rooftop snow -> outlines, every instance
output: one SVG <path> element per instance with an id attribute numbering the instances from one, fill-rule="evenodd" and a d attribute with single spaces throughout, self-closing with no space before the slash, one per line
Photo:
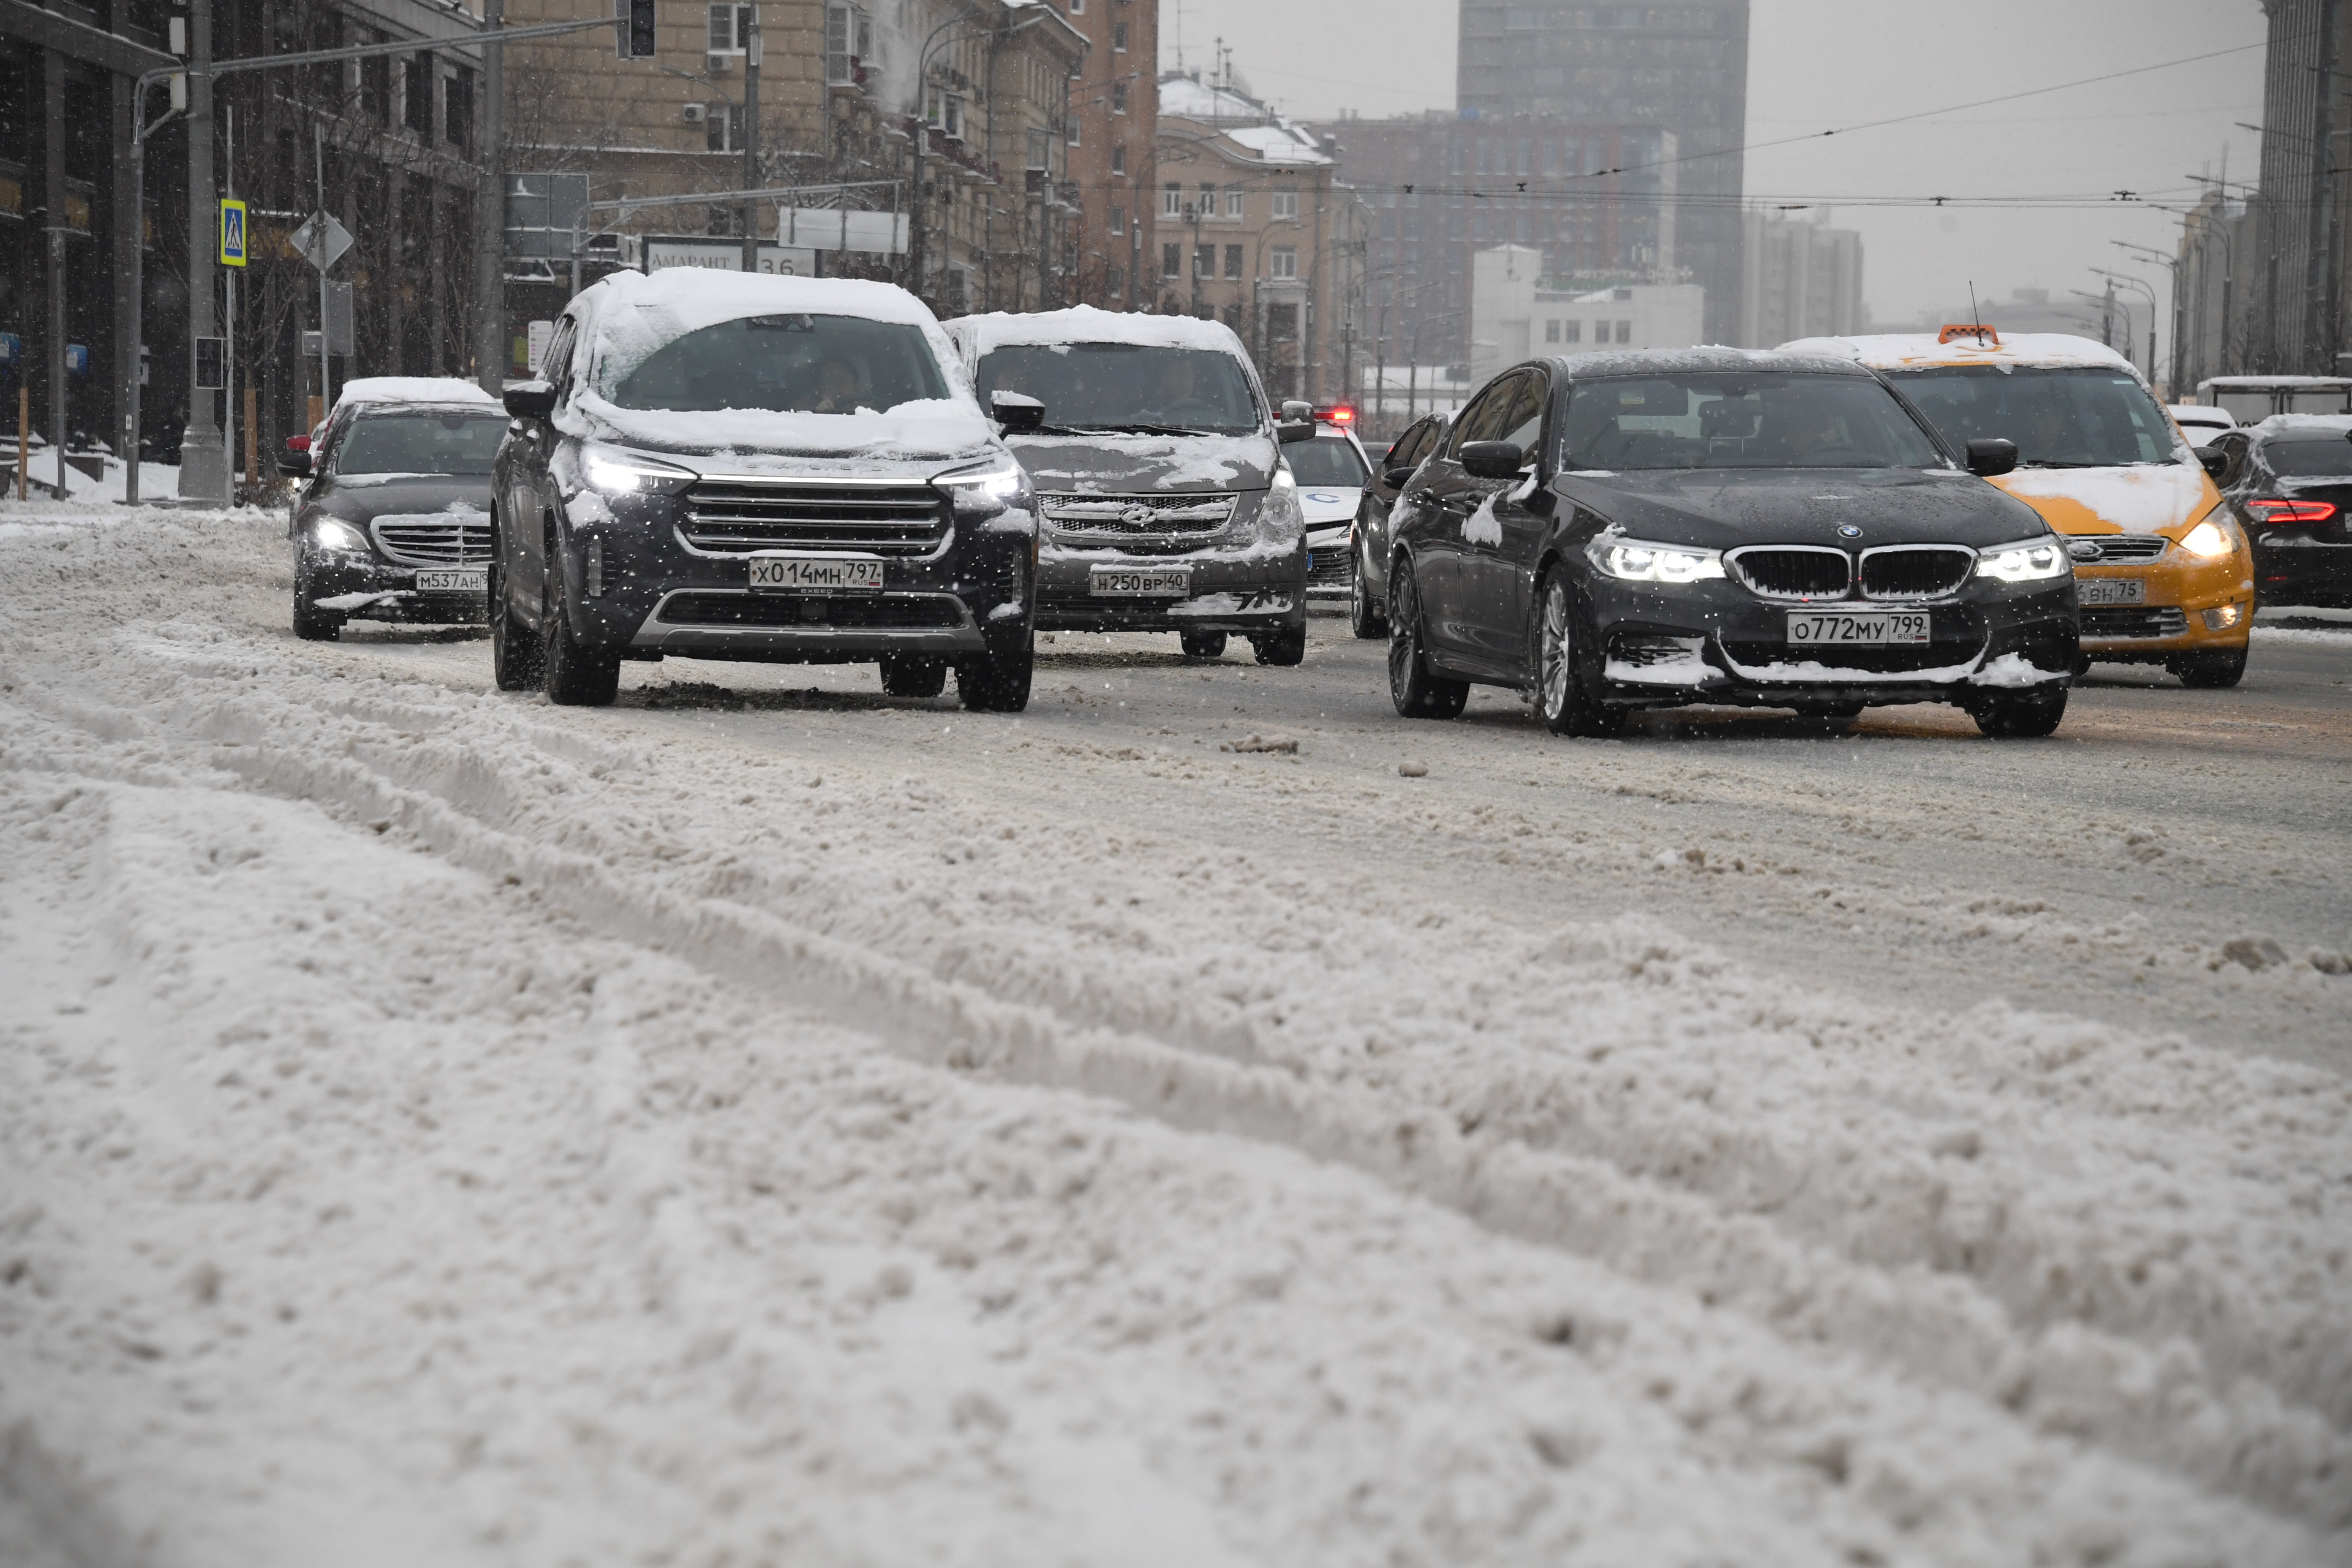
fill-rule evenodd
<path id="1" fill-rule="evenodd" d="M 345 384 L 336 397 L 335 407 L 364 403 L 389 404 L 484 404 L 497 406 L 499 400 L 473 382 L 453 377 L 421 377 L 386 376 L 352 379 Z"/>
<path id="2" fill-rule="evenodd" d="M 2130 361 L 2112 349 L 2086 338 L 2053 333 L 2000 335 L 1998 347 L 1986 346 L 1970 337 L 1940 343 L 1937 334 L 1909 333 L 1801 339 L 1781 345 L 1781 352 L 1838 356 L 1880 369 L 1979 364 L 2046 367 L 2089 366 L 2110 367 L 2139 374 Z"/>
<path id="3" fill-rule="evenodd" d="M 1082 305 L 1063 310 L 1033 313 L 997 312 L 960 318 L 952 324 L 953 335 L 968 343 L 975 359 L 1006 344 L 1043 344 L 1102 342 L 1222 351 L 1246 358 L 1246 353 L 1237 334 L 1222 323 L 1184 316 L 1108 311 Z"/>

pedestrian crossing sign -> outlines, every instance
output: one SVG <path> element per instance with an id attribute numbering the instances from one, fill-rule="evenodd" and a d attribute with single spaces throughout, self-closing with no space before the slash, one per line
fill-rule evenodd
<path id="1" fill-rule="evenodd" d="M 221 202 L 220 226 L 220 261 L 223 265 L 241 268 L 247 265 L 247 239 L 246 205 L 240 200 L 226 199 Z"/>

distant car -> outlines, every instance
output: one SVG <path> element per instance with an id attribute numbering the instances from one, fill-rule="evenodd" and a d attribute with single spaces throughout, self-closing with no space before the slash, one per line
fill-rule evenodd
<path id="1" fill-rule="evenodd" d="M 1278 454 L 1316 436 L 1303 403 L 1278 423 L 1239 336 L 1223 324 L 1188 317 L 1106 311 L 1084 305 L 1050 312 L 981 314 L 947 323 L 981 397 L 1014 394 L 1044 405 L 1042 422 L 1008 438 L 1036 494 L 1040 526 L 1037 624 L 1048 631 L 1176 632 L 1188 657 L 1220 658 L 1231 635 L 1247 637 L 1259 664 L 1296 667 L 1305 656 L 1307 555 L 1298 482 Z"/>
<path id="2" fill-rule="evenodd" d="M 1386 637 L 1387 570 L 1391 513 L 1401 489 L 1420 463 L 1439 447 L 1451 416 L 1434 412 L 1413 422 L 1374 464 L 1362 495 L 1351 536 L 1353 566 L 1349 594 L 1351 632 L 1359 638 L 1369 640 Z"/>
<path id="3" fill-rule="evenodd" d="M 1526 690 L 1554 734 L 1610 735 L 1634 709 L 1727 702 L 1849 717 L 1874 704 L 1941 702 L 1961 707 L 1988 736 L 2047 736 L 2063 719 L 2077 655 L 2074 585 L 2065 541 L 2028 506 L 1970 475 L 2005 472 L 2016 452 L 2006 441 L 1982 441 L 1959 456 L 1874 373 L 1842 358 L 1710 349 L 1544 359 L 1509 368 L 1476 394 L 1396 502 L 1391 549 L 1388 661 L 1393 706 L 1403 717 L 1454 718 L 1475 681 Z"/>
<path id="4" fill-rule="evenodd" d="M 1354 410 L 1345 407 L 1318 409 L 1315 414 L 1317 434 L 1314 440 L 1286 447 L 1283 455 L 1298 485 L 1309 556 L 1308 595 L 1318 597 L 1338 597 L 1349 593 L 1350 532 L 1370 473 L 1370 459 L 1353 431 Z"/>
<path id="5" fill-rule="evenodd" d="M 2214 444 L 2229 459 L 2222 477 L 2224 497 L 2252 540 L 2257 595 L 2263 604 L 2352 606 L 2352 416 L 2278 415 L 2217 438 Z"/>
<path id="6" fill-rule="evenodd" d="M 315 436 L 279 458 L 280 473 L 301 481 L 291 503 L 289 531 L 296 549 L 292 628 L 304 640 L 333 640 L 350 619 L 425 624 L 480 624 L 485 618 L 493 465 L 509 420 L 497 402 L 475 384 L 457 379 L 380 378 L 350 382 Z"/>
<path id="7" fill-rule="evenodd" d="M 2237 427 L 2237 422 L 2228 411 L 2208 405 L 2173 405 L 2168 406 L 2168 412 L 2194 447 L 2209 446 L 2212 438 Z"/>
<path id="8" fill-rule="evenodd" d="M 504 400 L 516 423 L 499 455 L 490 611 L 494 670 L 501 690 L 541 686 L 553 703 L 599 706 L 614 701 L 622 660 L 667 656 L 779 663 L 876 663 L 887 695 L 936 698 L 951 672 L 968 710 L 1019 712 L 1031 695 L 1036 536 L 1031 494 L 1019 467 L 973 396 L 937 319 L 913 294 L 883 281 L 741 275 L 682 268 L 613 274 L 574 297 L 554 326 L 543 380 L 509 384 Z M 1008 421 L 1035 417 L 1036 405 L 1015 399 L 1002 411 Z"/>

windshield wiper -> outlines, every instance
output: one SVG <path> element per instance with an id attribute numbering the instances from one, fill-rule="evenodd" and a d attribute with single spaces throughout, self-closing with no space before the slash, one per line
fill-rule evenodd
<path id="1" fill-rule="evenodd" d="M 1213 435 L 1218 432 L 1202 428 L 1135 422 L 1112 422 L 1076 426 L 1081 431 L 1123 433 L 1171 436 L 1195 436 Z"/>
<path id="2" fill-rule="evenodd" d="M 2020 467 L 2063 469 L 2075 469 L 2116 466 L 2123 466 L 2089 462 L 2029 458 L 2021 461 Z"/>

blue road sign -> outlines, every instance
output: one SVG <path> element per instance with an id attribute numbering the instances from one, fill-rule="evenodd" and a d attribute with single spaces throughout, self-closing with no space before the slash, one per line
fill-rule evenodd
<path id="1" fill-rule="evenodd" d="M 247 263 L 247 238 L 246 205 L 241 201 L 225 198 L 221 204 L 220 226 L 220 260 L 223 265 L 243 268 Z"/>

